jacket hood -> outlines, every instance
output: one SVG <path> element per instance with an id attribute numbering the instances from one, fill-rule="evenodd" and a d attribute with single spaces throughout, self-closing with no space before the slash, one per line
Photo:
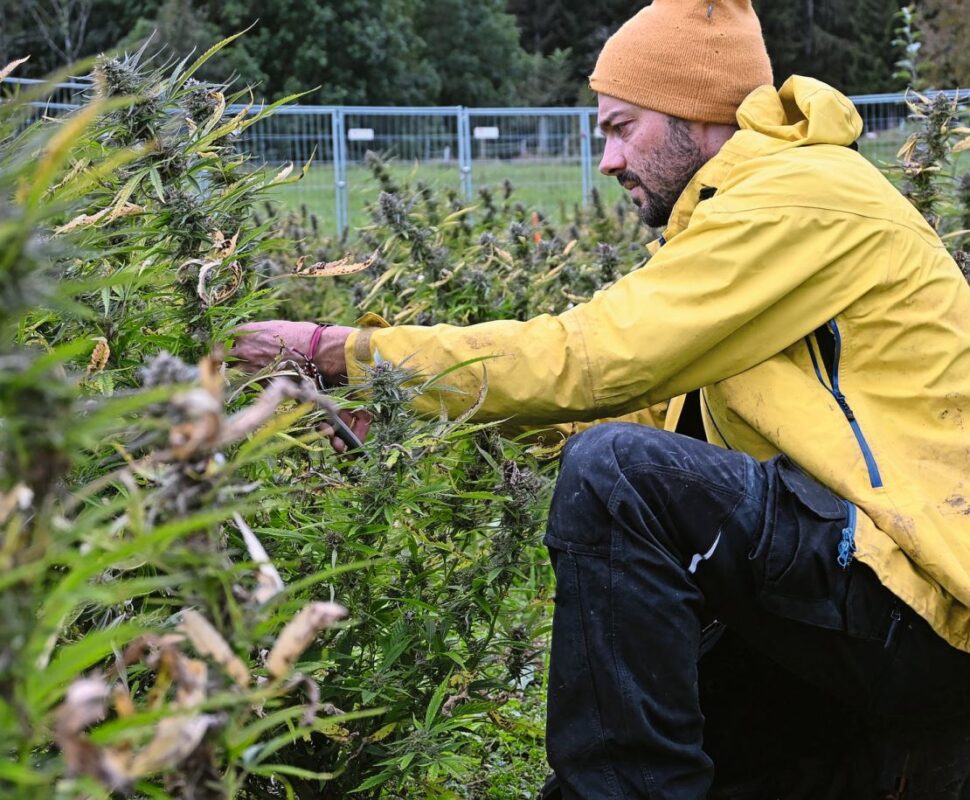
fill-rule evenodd
<path id="1" fill-rule="evenodd" d="M 863 121 L 849 98 L 821 81 L 801 76 L 791 76 L 778 91 L 770 85 L 758 87 L 747 96 L 737 111 L 737 118 L 740 128 L 711 160 L 696 173 L 674 206 L 662 238 L 647 245 L 648 252 L 655 254 L 663 242 L 669 241 L 687 226 L 700 198 L 703 187 L 723 187 L 728 175 L 736 165 L 754 158 L 808 145 L 822 144 L 849 146 L 861 136 Z"/>
<path id="2" fill-rule="evenodd" d="M 862 133 L 863 122 L 851 101 L 842 93 L 815 79 L 801 76 L 791 76 L 778 91 L 771 86 L 761 86 L 749 94 L 738 110 L 737 118 L 742 131 L 751 130 L 781 142 L 799 145 L 827 144 L 846 146 L 856 141 Z"/>

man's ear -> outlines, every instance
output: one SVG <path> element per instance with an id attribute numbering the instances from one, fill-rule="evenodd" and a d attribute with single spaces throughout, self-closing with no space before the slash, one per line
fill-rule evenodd
<path id="1" fill-rule="evenodd" d="M 697 122 L 694 129 L 698 137 L 697 141 L 704 156 L 709 159 L 716 155 L 724 144 L 739 130 L 739 126 L 735 124 L 728 125 L 719 123 Z"/>

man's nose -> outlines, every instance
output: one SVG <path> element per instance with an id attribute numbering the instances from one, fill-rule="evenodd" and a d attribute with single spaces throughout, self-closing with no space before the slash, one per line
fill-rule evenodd
<path id="1" fill-rule="evenodd" d="M 623 154 L 621 144 L 615 137 L 607 136 L 605 147 L 599 166 L 599 171 L 605 175 L 615 175 L 625 170 L 626 164 Z"/>

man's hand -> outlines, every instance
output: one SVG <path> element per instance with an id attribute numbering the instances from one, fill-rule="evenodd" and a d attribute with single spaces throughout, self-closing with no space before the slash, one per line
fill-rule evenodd
<path id="1" fill-rule="evenodd" d="M 279 357 L 301 361 L 307 358 L 312 336 L 318 325 L 311 322 L 294 322 L 282 320 L 246 323 L 234 331 L 235 341 L 230 355 L 238 360 L 243 368 L 252 371 L 263 368 Z M 314 364 L 329 384 L 334 385 L 346 382 L 347 371 L 344 349 L 348 337 L 356 329 L 342 326 L 329 326 L 322 331 L 313 359 Z"/>
<path id="2" fill-rule="evenodd" d="M 367 410 L 358 409 L 352 412 L 344 410 L 339 411 L 338 415 L 360 442 L 365 442 L 373 417 Z M 348 443 L 341 438 L 339 432 L 330 424 L 323 424 L 319 429 L 320 433 L 329 440 L 332 447 L 338 453 L 345 453 L 349 448 Z"/>

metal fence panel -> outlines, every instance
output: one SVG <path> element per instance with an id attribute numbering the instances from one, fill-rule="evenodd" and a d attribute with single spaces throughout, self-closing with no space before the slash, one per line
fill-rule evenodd
<path id="1" fill-rule="evenodd" d="M 389 162 L 388 172 L 393 183 L 420 181 L 451 192 L 467 202 L 475 202 L 477 192 L 486 187 L 500 194 L 507 179 L 514 189 L 513 199 L 549 214 L 569 217 L 575 205 L 588 205 L 592 199 L 607 212 L 626 196 L 615 180 L 598 172 L 605 142 L 596 125 L 595 108 L 350 107 L 294 106 L 281 107 L 275 114 L 251 126 L 238 140 L 238 147 L 252 155 L 254 163 L 277 169 L 289 161 L 301 166 L 312 158 L 312 166 L 305 180 L 280 189 L 279 201 L 292 210 L 304 207 L 321 218 L 330 220 L 336 233 L 367 222 L 366 206 L 377 198 L 379 188 L 369 176 L 365 158 L 371 150 Z M 910 128 L 904 94 L 852 96 L 864 122 L 863 152 L 875 160 L 891 161 Z M 56 116 L 77 107 L 80 94 L 91 91 L 90 82 L 78 81 L 57 86 L 49 101 L 37 104 L 37 116 Z M 40 81 L 9 78 L 3 84 L 17 89 Z M 951 98 L 960 96 L 956 89 L 942 93 Z"/>
<path id="2" fill-rule="evenodd" d="M 459 109 L 453 107 L 414 109 L 347 107 L 341 110 L 344 122 L 342 168 L 345 172 L 347 220 L 358 221 L 366 218 L 365 208 L 376 199 L 379 191 L 367 162 L 369 154 L 374 153 L 384 161 L 387 175 L 393 186 L 416 180 L 433 187 L 449 191 L 457 195 L 462 194 L 462 152 L 459 144 L 460 136 Z"/>
<path id="3" fill-rule="evenodd" d="M 586 109 L 468 108 L 472 181 L 479 191 L 487 188 L 502 195 L 511 188 L 514 198 L 528 207 L 542 209 L 546 212 L 562 211 L 582 202 L 581 179 L 585 152 L 582 119 L 587 114 Z"/>

